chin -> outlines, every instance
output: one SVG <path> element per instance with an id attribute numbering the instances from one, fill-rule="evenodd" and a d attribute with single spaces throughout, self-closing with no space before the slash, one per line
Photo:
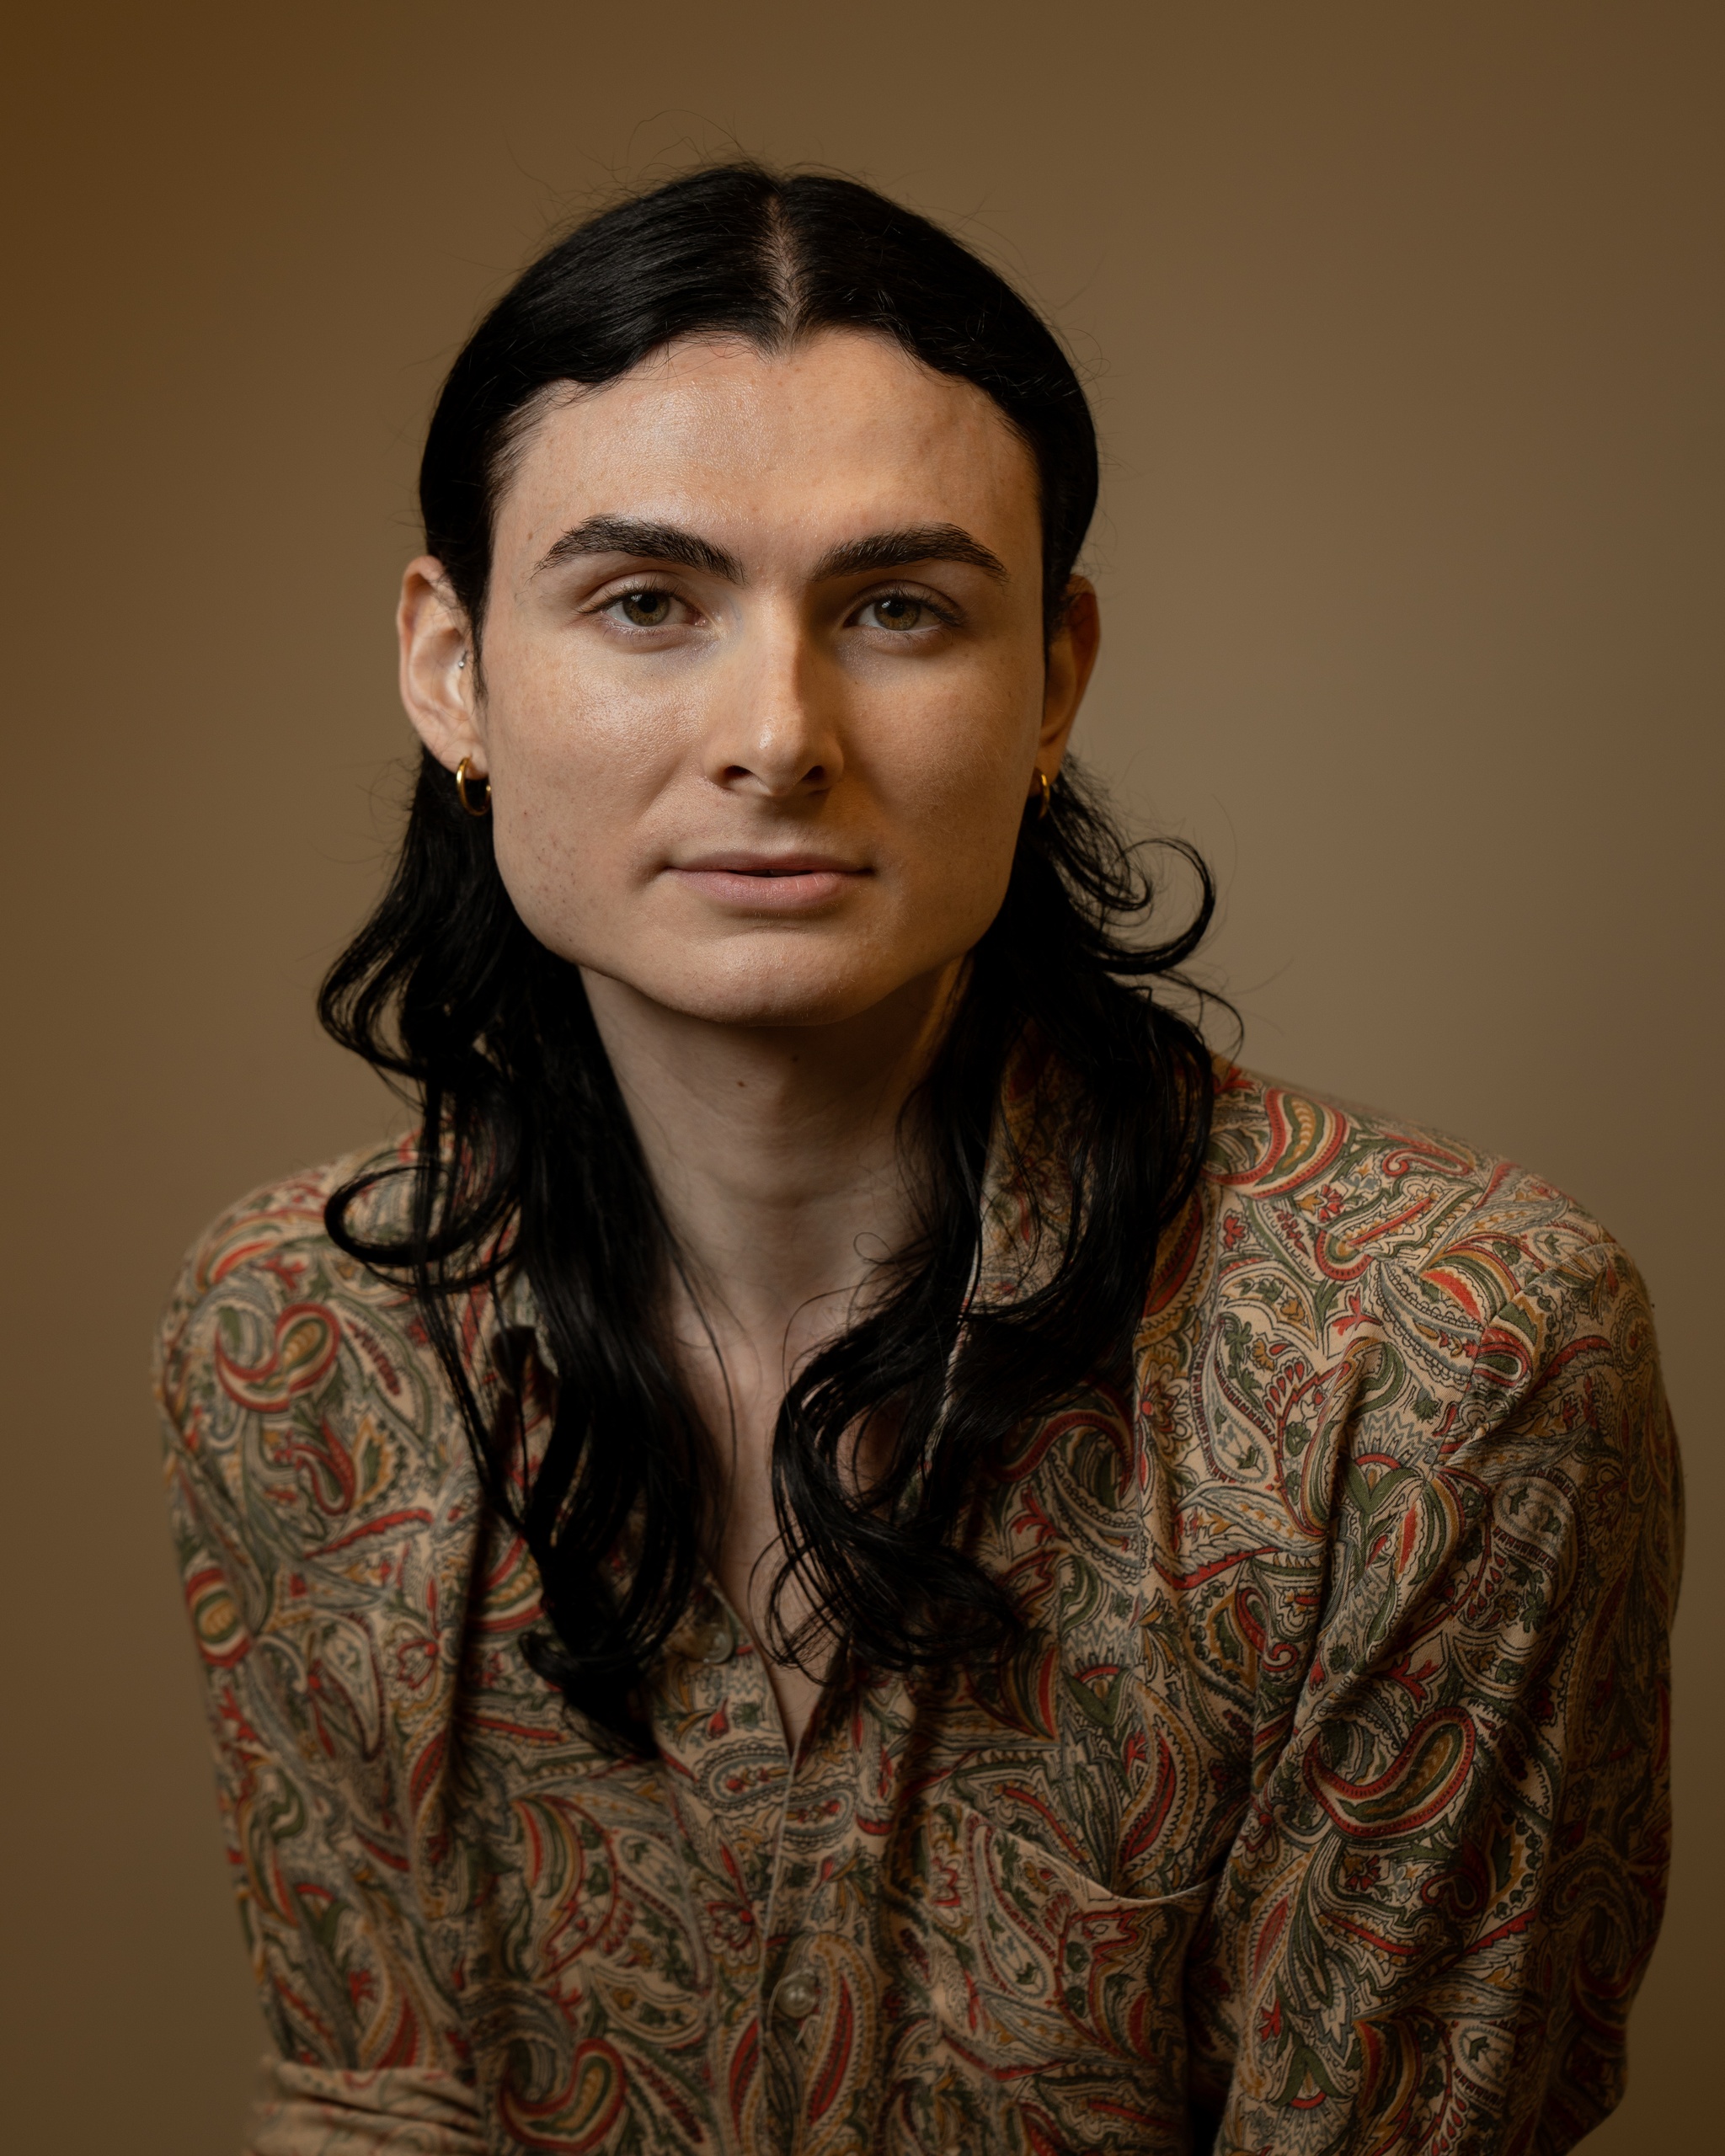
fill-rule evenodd
<path id="1" fill-rule="evenodd" d="M 841 1022 L 872 1007 L 891 990 L 831 981 L 718 979 L 691 978 L 668 983 L 661 989 L 646 990 L 656 1001 L 683 1015 L 719 1025 L 761 1027 L 812 1027 Z"/>
<path id="2" fill-rule="evenodd" d="M 615 977 L 670 1010 L 717 1025 L 761 1027 L 822 1026 L 854 1018 L 886 999 L 921 967 L 883 969 L 861 958 L 847 964 L 842 953 L 799 938 L 790 952 L 763 949 L 759 942 L 735 954 L 692 948 L 686 963 L 617 973 Z"/>

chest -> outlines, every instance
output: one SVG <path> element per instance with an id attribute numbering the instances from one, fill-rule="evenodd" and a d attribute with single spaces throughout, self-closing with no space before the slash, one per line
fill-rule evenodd
<path id="1" fill-rule="evenodd" d="M 1100 2103 L 1135 2105 L 1144 2148 L 1183 2148 L 1181 1966 L 1244 1792 L 1245 1751 L 1198 1674 L 1156 1649 L 1155 1556 L 1119 1417 L 1078 1413 L 1014 1463 L 979 1508 L 974 1539 L 988 1565 L 1014 1580 L 1027 1620 L 1023 1640 L 985 1668 L 936 1670 L 815 1697 L 800 1752 L 755 1637 L 713 1592 L 692 1610 L 652 1682 L 656 1759 L 618 1764 L 583 1746 L 559 1704 L 508 1655 L 475 1664 L 460 1705 L 466 1796 L 451 1827 L 473 1879 L 485 1882 L 457 1924 L 465 2006 L 482 2026 L 497 2116 L 557 2145 L 586 2145 L 611 2102 L 644 2148 L 849 2151 L 892 2144 L 885 2121 L 899 2118 L 905 2147 L 1027 2147 L 1025 2121 L 1043 2117 L 1045 2147 L 1096 2147 Z"/>

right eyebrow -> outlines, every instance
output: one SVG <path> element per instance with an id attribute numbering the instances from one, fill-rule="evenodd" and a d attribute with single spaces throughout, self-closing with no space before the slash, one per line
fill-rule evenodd
<path id="1" fill-rule="evenodd" d="M 616 553 L 685 567 L 739 584 L 745 581 L 740 563 L 725 550 L 682 527 L 623 516 L 596 515 L 563 534 L 536 566 L 535 575 L 560 563 L 590 555 Z"/>

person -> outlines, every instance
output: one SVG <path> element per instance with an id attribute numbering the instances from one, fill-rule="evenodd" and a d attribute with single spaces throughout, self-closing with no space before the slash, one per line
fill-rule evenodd
<path id="1" fill-rule="evenodd" d="M 1007 283 L 943 231 L 854 182 L 737 166 L 695 173 L 591 218 L 531 266 L 475 331 L 441 392 L 422 463 L 425 547 L 403 581 L 401 690 L 425 752 L 393 882 L 323 990 L 325 1024 L 413 1098 L 413 1132 L 246 1198 L 194 1251 L 164 1323 L 159 1373 L 180 1564 L 205 1667 L 239 1905 L 277 2055 L 250 2130 L 256 2156 L 413 2150 L 590 2152 L 1552 2151 L 1572 2146 L 1618 2099 L 1627 2010 L 1656 1933 L 1667 1846 L 1666 1645 L 1676 1562 L 1677 1471 L 1647 1300 L 1630 1259 L 1562 1193 L 1456 1140 L 1257 1078 L 1205 1049 L 1178 985 L 1209 915 L 1151 931 L 1162 895 L 1067 751 L 1098 639 L 1097 595 L 1075 568 L 1097 494 L 1097 450 L 1084 393 L 1053 334 Z"/>

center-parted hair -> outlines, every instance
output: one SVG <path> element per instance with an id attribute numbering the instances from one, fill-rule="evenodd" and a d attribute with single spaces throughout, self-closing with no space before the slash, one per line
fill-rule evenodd
<path id="1" fill-rule="evenodd" d="M 836 1632 L 857 1667 L 905 1670 L 994 1650 L 1018 1628 L 1011 1593 L 962 1549 L 966 1499 L 1022 1422 L 1122 1364 L 1164 1230 L 1190 1194 L 1208 1136 L 1212 1079 L 1200 1036 L 1151 991 L 1196 949 L 1213 908 L 1203 863 L 1194 918 L 1160 943 L 1146 933 L 1156 893 L 1137 857 L 1069 764 L 1044 815 L 1028 810 L 1001 910 L 972 954 L 959 1009 L 908 1114 L 930 1174 L 920 1235 L 883 1273 L 864 1315 L 792 1377 L 774 1431 L 772 1482 L 782 1543 L 769 1648 L 788 1660 Z M 691 1604 L 718 1510 L 714 1477 L 729 1433 L 704 1429 L 684 1386 L 669 1334 L 667 1289 L 681 1262 L 590 1009 L 579 972 L 528 933 L 498 875 L 489 822 L 463 814 L 447 771 L 425 755 L 393 881 L 375 914 L 329 973 L 318 1007 L 328 1031 L 412 1094 L 422 1113 L 418 1150 L 399 1232 L 366 1228 L 368 1177 L 334 1193 L 326 1221 L 340 1247 L 409 1283 L 455 1396 L 489 1501 L 523 1536 L 539 1568 L 549 1633 L 531 1634 L 523 1652 L 611 1742 L 647 1746 L 637 1689 Z M 480 664 L 495 513 L 519 448 L 558 385 L 608 383 L 680 338 L 733 335 L 775 352 L 823 328 L 872 332 L 990 395 L 1033 457 L 1042 520 L 1044 626 L 1054 634 L 1097 497 L 1097 440 L 1083 390 L 1053 333 L 1001 277 L 937 227 L 857 182 L 737 165 L 697 173 L 595 216 L 535 261 L 481 323 L 452 366 L 430 423 L 419 478 L 425 536 L 467 615 Z M 1052 1276 L 1008 1306 L 965 1310 L 981 1251 L 980 1184 L 1008 1056 L 1027 1038 L 1063 1070 L 1060 1139 L 1074 1198 Z M 543 1353 L 505 1331 L 504 1297 L 514 1276 L 531 1286 Z M 536 1467 L 526 1455 L 523 1400 L 537 1385 L 553 1398 L 551 1433 Z M 842 1466 L 862 1428 L 883 1434 L 885 1469 L 859 1489 Z M 780 1621 L 783 1588 L 795 1577 L 814 1614 L 794 1631 Z"/>

